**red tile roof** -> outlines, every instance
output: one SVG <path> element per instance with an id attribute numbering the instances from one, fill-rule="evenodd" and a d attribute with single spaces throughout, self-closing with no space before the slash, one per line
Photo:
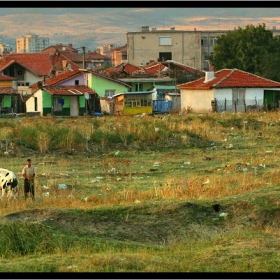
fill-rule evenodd
<path id="1" fill-rule="evenodd" d="M 62 67 L 62 61 L 66 61 L 68 62 L 66 63 L 71 65 L 71 69 L 74 70 L 79 70 L 81 67 L 63 55 L 51 55 L 51 57 L 52 63 L 54 68 L 60 68 L 61 65 Z"/>
<path id="2" fill-rule="evenodd" d="M 39 76 L 48 75 L 52 69 L 53 68 L 51 59 L 49 54 L 47 53 L 11 53 L 6 55 L 3 60 L 3 57 L 0 58 L 0 64 L 6 61 L 6 62 L 15 61 L 22 65 L 29 70 Z"/>
<path id="3" fill-rule="evenodd" d="M 244 87 L 249 88 L 247 87 L 254 88 L 276 88 L 280 87 L 280 82 L 278 82 L 258 76 L 238 69 L 224 69 L 214 73 L 215 78 L 205 83 L 205 77 L 183 84 L 177 85 L 178 88 L 183 89 L 200 89 L 223 88 L 229 88 Z"/>
<path id="4" fill-rule="evenodd" d="M 60 54 L 69 60 L 70 60 L 76 63 L 81 63 L 83 62 L 83 58 L 77 54 L 73 52 L 69 51 L 61 51 Z"/>
<path id="5" fill-rule="evenodd" d="M 78 53 L 78 49 L 73 48 L 73 45 L 71 44 L 67 45 L 69 46 L 64 45 L 62 43 L 58 44 L 51 46 L 48 47 L 41 51 L 44 52 L 53 53 L 57 51 L 57 50 L 60 51 L 71 51 L 77 53 Z"/>
<path id="6" fill-rule="evenodd" d="M 167 67 L 163 65 L 163 64 L 155 62 L 156 63 L 154 63 L 151 65 L 147 65 L 143 66 L 143 67 L 148 74 L 157 74 L 157 73 L 162 71 Z"/>
<path id="7" fill-rule="evenodd" d="M 4 70 L 6 68 L 15 62 L 14 60 L 8 61 L 3 61 L 0 56 L 0 71 Z"/>
<path id="8" fill-rule="evenodd" d="M 59 75 L 52 78 L 49 78 L 45 80 L 45 86 L 52 86 L 68 80 L 76 76 L 81 75 L 82 72 L 78 70 L 74 70 L 76 71 L 69 71 Z M 32 88 L 38 88 L 38 87 L 37 83 L 35 83 L 30 86 Z"/>
<path id="9" fill-rule="evenodd" d="M 17 80 L 17 78 L 11 77 L 12 76 L 2 75 L 0 73 L 0 81 L 10 81 Z"/>
<path id="10" fill-rule="evenodd" d="M 88 87 L 86 86 L 79 85 L 75 85 L 73 86 L 66 86 L 52 87 L 44 87 L 44 91 L 45 90 L 51 94 L 54 95 L 62 95 L 79 96 L 83 95 L 87 92 L 89 95 L 93 95 L 97 93 L 96 92 Z"/>
<path id="11" fill-rule="evenodd" d="M 0 87 L 0 95 L 7 95 L 14 94 L 18 94 L 17 90 L 16 90 L 11 87 Z"/>
<path id="12" fill-rule="evenodd" d="M 93 52 L 89 52 L 86 54 L 85 55 L 85 60 L 106 60 L 106 59 L 108 60 L 109 58 L 107 56 L 100 54 L 95 51 Z"/>

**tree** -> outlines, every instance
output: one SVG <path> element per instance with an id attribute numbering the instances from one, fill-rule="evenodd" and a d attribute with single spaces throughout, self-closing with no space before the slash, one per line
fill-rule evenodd
<path id="1" fill-rule="evenodd" d="M 225 35 L 222 35 L 218 38 L 214 47 L 214 55 L 208 59 L 214 67 L 215 71 L 226 68 L 236 68 L 254 74 L 279 81 L 280 81 L 280 66 L 279 62 L 280 52 L 280 38 L 274 37 L 272 31 L 265 29 L 265 24 L 263 23 L 256 27 L 252 25 L 248 25 L 244 28 L 238 27 L 237 30 L 227 32 Z"/>

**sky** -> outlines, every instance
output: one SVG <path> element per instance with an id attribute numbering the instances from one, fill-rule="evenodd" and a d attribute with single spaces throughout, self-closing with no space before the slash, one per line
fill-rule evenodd
<path id="1" fill-rule="evenodd" d="M 87 1 L 81 2 L 81 9 L 75 6 L 71 7 L 71 3 L 78 3 L 76 2 L 66 1 L 54 2 L 50 1 L 41 3 L 48 3 L 48 8 L 33 5 L 40 2 L 24 2 L 20 5 L 20 1 L 16 2 L 17 7 L 12 6 L 13 1 L 7 1 L 8 7 L 0 9 L 0 35 L 7 39 L 9 44 L 16 41 L 16 37 L 25 36 L 30 32 L 45 37 L 50 37 L 51 44 L 72 42 L 74 46 L 80 42 L 83 44 L 91 44 L 90 48 L 107 43 L 115 43 L 121 45 L 126 43 L 126 33 L 140 31 L 141 26 L 147 26 L 161 30 L 165 30 L 175 27 L 175 30 L 184 30 L 188 31 L 197 30 L 232 30 L 236 27 L 244 27 L 249 24 L 257 25 L 265 22 L 267 29 L 275 28 L 280 29 L 280 8 L 276 7 L 257 7 L 258 0 L 244 3 L 254 3 L 255 7 L 237 7 L 239 1 L 231 2 L 224 1 L 219 3 L 236 3 L 231 7 L 212 7 L 210 3 L 215 3 L 216 6 L 219 1 L 216 2 L 206 1 L 200 4 L 200 1 L 191 2 L 187 1 L 172 2 L 175 6 L 164 7 L 165 1 L 156 1 L 150 2 L 140 1 L 138 7 L 129 7 L 121 6 L 129 2 L 123 1 L 114 6 L 111 1 L 108 7 L 93 7 L 94 1 Z M 106 1 L 99 2 L 99 4 L 105 6 Z M 209 8 L 204 6 L 209 2 Z"/>

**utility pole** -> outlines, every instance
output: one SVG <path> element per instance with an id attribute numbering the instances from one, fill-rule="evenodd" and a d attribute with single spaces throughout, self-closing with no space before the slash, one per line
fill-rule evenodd
<path id="1" fill-rule="evenodd" d="M 83 45 L 82 49 L 83 55 L 83 69 L 85 69 L 85 48 Z"/>

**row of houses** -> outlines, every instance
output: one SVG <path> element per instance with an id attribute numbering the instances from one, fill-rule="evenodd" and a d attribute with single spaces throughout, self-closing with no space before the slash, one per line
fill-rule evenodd
<path id="1" fill-rule="evenodd" d="M 182 111 L 190 109 L 194 112 L 225 111 L 242 111 L 279 108 L 280 92 L 280 83 L 251 74 L 237 69 L 224 69 L 216 72 L 210 71 L 206 72 L 198 70 L 171 60 L 161 62 L 150 61 L 144 65 L 138 66 L 127 63 L 123 63 L 100 71 L 85 67 L 85 61 L 75 53 L 70 51 L 49 47 L 47 51 L 40 53 L 8 54 L 0 58 L 0 115 L 15 114 L 25 114 L 31 116 L 77 116 L 105 114 L 120 115 L 127 115 L 161 113 L 175 111 Z"/>

